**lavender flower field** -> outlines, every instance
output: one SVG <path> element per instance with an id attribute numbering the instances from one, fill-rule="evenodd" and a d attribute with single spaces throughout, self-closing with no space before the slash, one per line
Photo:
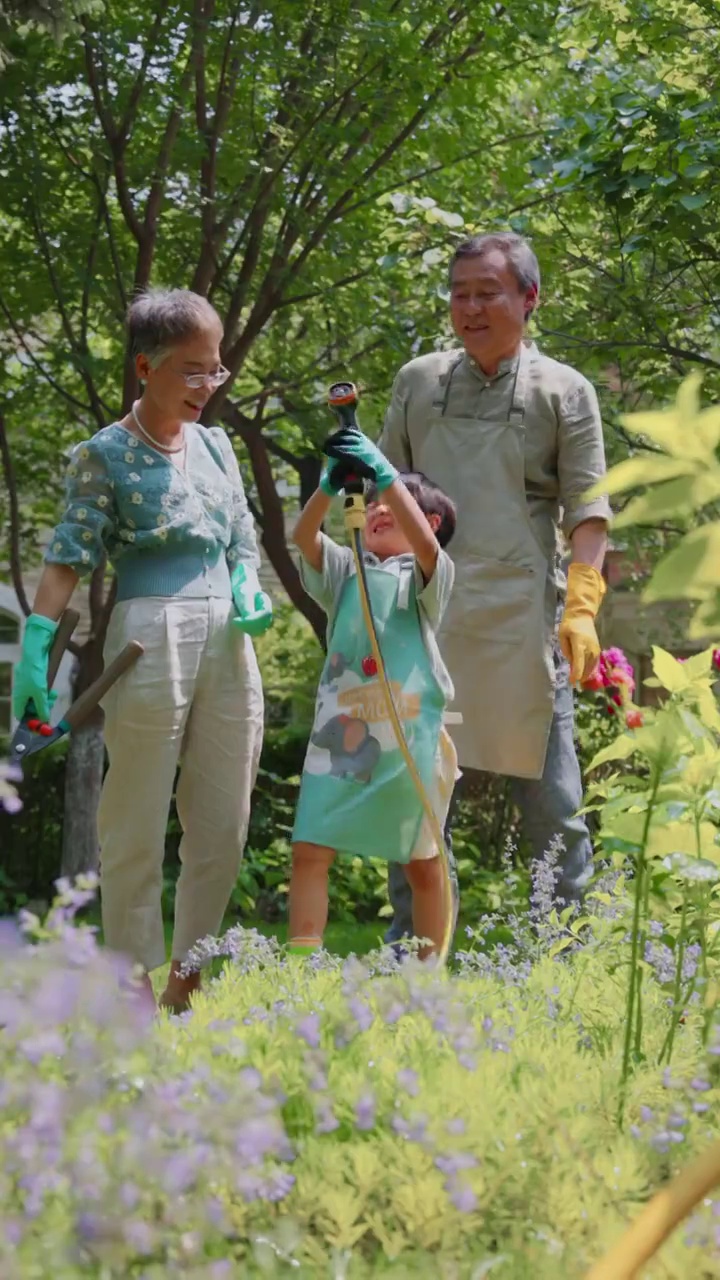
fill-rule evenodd
<path id="1" fill-rule="evenodd" d="M 488 942 L 499 921 L 486 920 L 466 938 L 451 976 L 430 972 L 412 958 L 400 966 L 390 952 L 342 961 L 322 953 L 311 963 L 285 957 L 277 943 L 239 928 L 203 948 L 204 958 L 223 952 L 226 965 L 189 1014 L 149 1023 L 121 988 L 122 969 L 72 917 L 93 893 L 93 885 L 65 886 L 49 920 L 5 924 L 0 935 L 0 1214 L 0 1272 L 4 1280 L 137 1277 L 218 1280 L 236 1276 L 392 1277 L 579 1277 L 663 1179 L 709 1143 L 720 1118 L 720 1024 L 706 1026 L 701 1003 L 692 999 L 675 1041 L 671 1067 L 660 1065 L 672 1004 L 666 955 L 649 942 L 642 1053 L 627 1081 L 624 1118 L 618 1122 L 619 1071 L 625 1033 L 627 973 L 622 877 L 609 872 L 590 924 L 559 921 L 546 900 L 553 859 L 536 871 L 532 914 L 509 921 L 513 942 Z M 710 1278 L 720 1266 L 720 1204 L 708 1204 L 668 1243 L 650 1276 Z M 589 932 L 584 945 L 557 946 Z"/>

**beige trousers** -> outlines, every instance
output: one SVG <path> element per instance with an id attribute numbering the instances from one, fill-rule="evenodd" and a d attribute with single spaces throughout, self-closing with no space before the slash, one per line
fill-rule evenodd
<path id="1" fill-rule="evenodd" d="M 109 692 L 104 701 L 105 737 L 109 762 L 98 815 L 103 926 L 106 945 L 151 970 L 166 963 L 161 901 L 166 827 L 178 761 L 181 767 L 175 800 L 183 833 L 180 848 L 181 870 L 177 886 L 172 959 L 181 960 L 198 940 L 219 930 L 242 859 L 262 743 L 263 704 L 261 680 L 251 640 L 230 623 L 235 609 L 229 600 L 146 597 L 122 602 L 113 611 L 106 639 L 105 660 L 109 663 L 131 638 L 143 644 L 144 656 Z"/>

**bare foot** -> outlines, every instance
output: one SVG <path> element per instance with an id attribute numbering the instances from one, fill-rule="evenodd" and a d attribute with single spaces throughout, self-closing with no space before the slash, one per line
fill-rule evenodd
<path id="1" fill-rule="evenodd" d="M 181 974 L 182 962 L 178 961 L 172 961 L 166 987 L 159 1001 L 159 1007 L 167 1010 L 173 1014 L 181 1014 L 190 1008 L 192 996 L 201 989 L 201 977 L 199 972 L 194 972 L 186 976 Z"/>

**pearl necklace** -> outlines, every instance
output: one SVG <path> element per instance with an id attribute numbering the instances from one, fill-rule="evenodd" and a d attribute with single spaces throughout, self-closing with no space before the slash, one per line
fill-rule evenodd
<path id="1" fill-rule="evenodd" d="M 143 426 L 136 411 L 136 404 L 132 404 L 131 415 L 136 426 L 143 437 L 152 445 L 157 449 L 165 453 L 172 454 L 178 454 L 183 452 L 186 447 L 186 435 L 185 428 L 183 428 L 183 437 L 182 442 L 178 445 L 172 446 L 163 444 L 153 437 Z"/>

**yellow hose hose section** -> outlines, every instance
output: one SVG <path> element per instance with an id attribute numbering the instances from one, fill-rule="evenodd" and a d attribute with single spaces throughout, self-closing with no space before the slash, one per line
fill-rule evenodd
<path id="1" fill-rule="evenodd" d="M 610 1251 L 604 1260 L 595 1265 L 587 1275 L 586 1280 L 631 1280 L 639 1274 L 639 1268 L 651 1258 L 674 1229 L 720 1180 L 720 1142 L 716 1142 L 704 1153 L 683 1170 L 652 1199 L 634 1223 Z"/>
<path id="2" fill-rule="evenodd" d="M 363 495 L 351 494 L 345 498 L 345 523 L 349 533 L 354 556 L 362 612 L 379 678 L 387 704 L 389 716 L 399 748 L 403 756 L 426 817 L 441 860 L 443 879 L 446 914 L 444 935 L 438 957 L 440 966 L 446 965 L 452 938 L 454 913 L 449 858 L 442 830 L 409 748 L 387 675 L 368 596 L 362 558 L 361 533 L 365 525 L 365 503 Z"/>

